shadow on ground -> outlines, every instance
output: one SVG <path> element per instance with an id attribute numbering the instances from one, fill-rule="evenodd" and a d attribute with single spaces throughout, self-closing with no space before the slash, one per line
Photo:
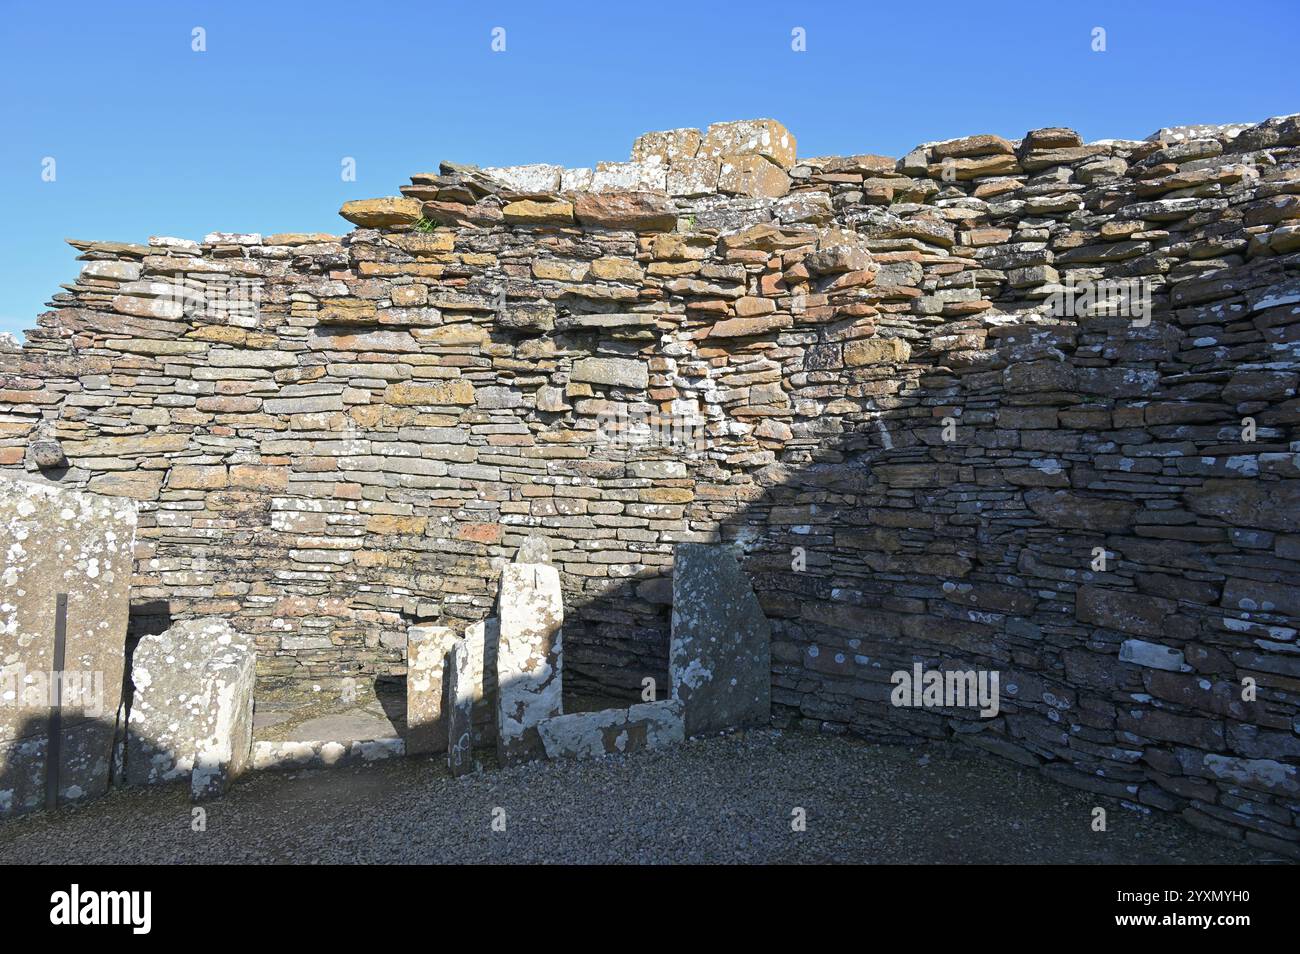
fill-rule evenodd
<path id="1" fill-rule="evenodd" d="M 867 863 L 1247 863 L 1278 860 L 1245 846 L 1195 830 L 1174 816 L 1128 810 L 1112 800 L 1059 786 L 1031 770 L 948 743 L 906 747 L 874 745 L 847 738 L 765 730 L 685 743 L 679 747 L 585 762 L 545 762 L 451 779 L 441 757 L 396 760 L 360 768 L 258 774 L 240 781 L 224 799 L 206 805 L 206 831 L 192 830 L 192 809 L 183 786 L 114 791 L 104 799 L 52 815 L 33 815 L 0 824 L 0 863 L 219 863 L 223 862 L 374 863 L 527 862 L 540 863 L 852 862 Z M 1093 809 L 1107 809 L 1107 832 L 1092 831 Z M 795 808 L 806 812 L 806 831 L 791 830 Z M 491 827 L 497 809 L 504 810 L 505 832 Z"/>

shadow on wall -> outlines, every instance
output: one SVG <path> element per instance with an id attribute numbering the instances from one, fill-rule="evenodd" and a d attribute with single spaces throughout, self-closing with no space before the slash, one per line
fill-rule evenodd
<path id="1" fill-rule="evenodd" d="M 123 728 L 115 716 L 88 717 L 65 710 L 59 735 L 57 805 L 61 807 L 99 797 L 120 783 Z M 16 738 L 0 741 L 0 823 L 4 818 L 44 809 L 49 805 L 50 718 L 31 717 L 24 720 Z"/>
<path id="2" fill-rule="evenodd" d="M 916 341 L 905 369 L 864 367 L 856 376 L 859 414 L 810 423 L 803 446 L 755 473 L 760 485 L 714 486 L 685 509 L 695 526 L 717 521 L 719 537 L 737 552 L 772 623 L 774 721 L 889 740 L 953 737 L 1041 770 L 1058 781 L 1141 805 L 1178 811 L 1198 826 L 1239 835 L 1243 827 L 1258 846 L 1297 840 L 1288 806 L 1298 793 L 1294 646 L 1268 643 L 1298 629 L 1294 533 L 1300 530 L 1294 389 L 1251 367 L 1193 370 L 1197 331 L 1222 304 L 1171 300 L 1157 295 L 1149 326 L 1107 316 L 984 328 L 978 319 L 946 323 L 926 346 Z M 627 626 L 632 606 L 664 590 L 661 578 L 644 573 L 571 605 L 565 640 L 576 685 L 598 684 L 634 699 L 643 677 L 664 678 L 668 608 L 645 612 L 620 635 L 627 644 L 622 657 L 600 628 Z M 894 674 L 922 669 L 997 675 L 997 715 L 981 717 L 979 705 L 894 705 Z M 1245 320 L 1264 343 L 1284 341 L 1291 308 L 1267 308 L 1269 296 L 1251 295 Z M 1287 279 L 1280 262 L 1249 276 L 1261 287 Z M 829 345 L 829 368 L 843 368 L 837 346 Z M 706 483 L 707 465 L 692 476 Z"/>

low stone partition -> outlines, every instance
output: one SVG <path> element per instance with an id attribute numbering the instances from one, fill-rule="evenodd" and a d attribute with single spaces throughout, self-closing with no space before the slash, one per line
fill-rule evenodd
<path id="1" fill-rule="evenodd" d="M 122 778 L 129 785 L 155 784 L 188 777 L 193 798 L 197 800 L 222 794 L 233 779 L 250 767 L 253 738 L 253 699 L 256 653 L 250 641 L 236 632 L 224 618 L 206 618 L 182 621 L 161 634 L 143 636 L 134 650 L 131 673 L 133 692 L 128 720 Z"/>
<path id="2" fill-rule="evenodd" d="M 542 721 L 538 727 L 547 758 L 580 757 L 600 757 L 617 754 L 628 754 L 646 749 L 672 745 L 685 741 L 684 704 L 674 699 L 637 704 L 629 707 L 560 715 Z"/>
<path id="3" fill-rule="evenodd" d="M 114 734 L 121 691 L 137 514 L 134 501 L 65 489 L 0 475 L 0 816 L 101 795 L 109 786 Z"/>

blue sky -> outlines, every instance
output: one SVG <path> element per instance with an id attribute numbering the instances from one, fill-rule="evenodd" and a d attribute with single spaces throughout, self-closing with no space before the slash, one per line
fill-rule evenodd
<path id="1" fill-rule="evenodd" d="M 413 172 L 432 170 L 442 158 L 490 165 L 546 161 L 578 166 L 624 157 L 641 131 L 769 116 L 787 124 L 804 156 L 869 152 L 899 156 L 921 141 L 989 131 L 1014 138 L 1043 125 L 1071 125 L 1087 138 L 1143 137 L 1163 125 L 1254 120 L 1300 110 L 1300 5 L 1295 0 L 1068 2 L 799 2 L 486 3 L 187 0 L 60 3 L 56 0 L 0 0 L 0 332 L 32 328 L 45 302 L 79 268 L 65 237 L 144 242 L 150 234 L 200 238 L 209 231 L 346 231 L 336 209 L 346 199 L 394 194 Z M 493 27 L 505 28 L 506 52 L 491 51 Z M 343 157 L 356 160 L 356 182 L 341 181 Z M 1091 31 L 1106 29 L 1106 52 L 1091 51 Z M 206 30 L 206 52 L 191 50 L 194 27 Z M 805 30 L 807 51 L 791 50 L 791 30 Z M 41 180 L 45 157 L 55 158 L 55 181 Z"/>

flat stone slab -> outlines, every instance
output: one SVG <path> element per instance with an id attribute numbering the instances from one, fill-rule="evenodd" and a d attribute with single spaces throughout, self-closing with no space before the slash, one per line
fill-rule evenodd
<path id="1" fill-rule="evenodd" d="M 737 727 L 767 725 L 770 721 L 771 662 L 770 657 L 770 627 L 748 580 L 731 551 L 722 545 L 679 544 L 674 550 L 672 627 L 669 661 L 671 697 L 684 705 L 685 733 L 690 736 Z"/>
<path id="2" fill-rule="evenodd" d="M 299 723 L 284 733 L 283 741 L 299 741 L 332 740 L 345 742 L 399 738 L 398 729 L 383 715 L 368 709 L 358 709 L 315 717 Z"/>
<path id="3" fill-rule="evenodd" d="M 562 640 L 563 606 L 559 575 L 556 566 L 539 563 L 514 563 L 504 567 L 501 576 L 498 603 L 500 634 L 497 659 L 498 758 L 506 765 L 544 757 L 545 753 L 537 728 L 539 721 L 562 713 Z"/>
<path id="4" fill-rule="evenodd" d="M 254 744 L 252 754 L 253 768 L 257 770 L 282 770 L 308 768 L 322 768 L 369 763 L 402 756 L 405 752 L 404 740 L 400 738 L 382 738 L 377 739 L 349 741 L 327 740 L 301 740 L 259 741 Z"/>
<path id="5" fill-rule="evenodd" d="M 680 743 L 685 739 L 682 702 L 675 700 L 662 700 L 629 707 L 560 715 L 540 722 L 538 728 L 548 758 L 579 757 L 600 757 L 616 754 L 623 754 Z"/>
<path id="6" fill-rule="evenodd" d="M 105 793 L 109 783 L 117 708 L 120 704 L 137 509 L 130 499 L 67 490 L 7 476 L 0 478 L 0 633 L 4 633 L 0 663 L 0 815 L 33 810 L 45 805 L 50 716 L 53 701 L 56 604 L 59 594 L 67 595 L 66 645 L 63 669 L 58 793 L 60 800 L 77 800 Z"/>
<path id="7" fill-rule="evenodd" d="M 128 721 L 123 777 L 128 785 L 154 784 L 189 775 L 192 795 L 197 799 L 221 794 L 232 780 L 248 768 L 253 737 L 253 695 L 256 655 L 251 639 L 236 632 L 226 620 L 218 618 L 183 620 L 164 632 L 143 636 L 134 651 L 131 676 L 134 689 Z"/>

